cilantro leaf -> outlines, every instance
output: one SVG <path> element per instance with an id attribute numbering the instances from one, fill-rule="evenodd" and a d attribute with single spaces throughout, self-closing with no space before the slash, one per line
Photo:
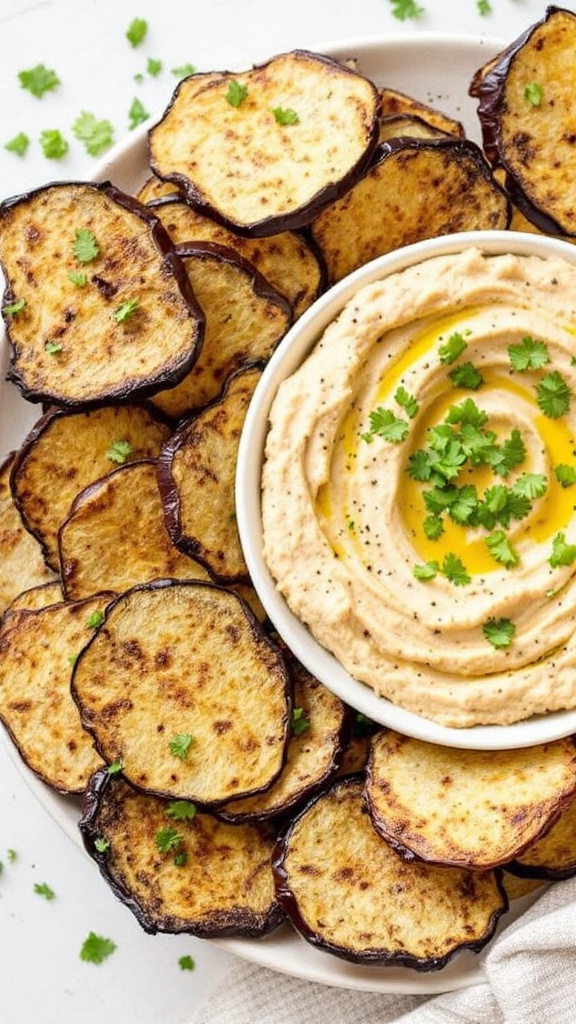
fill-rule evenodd
<path id="1" fill-rule="evenodd" d="M 494 472 L 503 477 L 506 477 L 512 469 L 523 462 L 526 456 L 526 450 L 519 428 L 513 428 L 509 437 L 500 446 L 496 446 L 488 461 L 489 465 L 493 468 Z"/>
<path id="2" fill-rule="evenodd" d="M 148 28 L 148 24 L 146 20 L 141 18 L 134 18 L 125 33 L 126 37 L 133 48 L 141 44 L 144 40 L 147 34 Z"/>
<path id="3" fill-rule="evenodd" d="M 85 939 L 80 951 L 80 959 L 97 964 L 101 964 L 106 958 L 112 954 L 117 947 L 115 943 L 110 939 L 99 935 L 91 931 L 86 939 Z"/>
<path id="4" fill-rule="evenodd" d="M 523 95 L 527 102 L 536 107 L 540 106 L 542 102 L 544 93 L 542 87 L 538 82 L 533 81 L 526 84 Z"/>
<path id="5" fill-rule="evenodd" d="M 115 310 L 113 315 L 115 320 L 120 323 L 126 322 L 139 307 L 139 301 L 136 299 L 129 299 L 124 302 Z"/>
<path id="6" fill-rule="evenodd" d="M 548 484 L 547 478 L 544 474 L 532 473 L 527 472 L 520 475 L 515 482 L 512 489 L 515 494 L 522 495 L 531 500 L 539 498 L 546 492 Z"/>
<path id="7" fill-rule="evenodd" d="M 576 544 L 567 544 L 564 532 L 559 532 L 553 539 L 552 546 L 552 553 L 549 559 L 549 563 L 552 568 L 563 566 L 571 566 L 576 560 Z"/>
<path id="8" fill-rule="evenodd" d="M 186 970 L 193 971 L 195 968 L 195 962 L 190 955 L 183 955 L 178 959 L 178 963 L 181 969 L 182 970 Z"/>
<path id="9" fill-rule="evenodd" d="M 527 335 L 522 338 L 521 344 L 510 344 L 507 349 L 512 368 L 518 372 L 539 369 L 551 360 L 547 348 L 544 342 L 535 339 L 531 336 Z"/>
<path id="10" fill-rule="evenodd" d="M 477 390 L 484 382 L 484 378 L 471 361 L 466 361 L 450 371 L 448 375 L 455 387 L 459 387 L 473 390 Z"/>
<path id="11" fill-rule="evenodd" d="M 123 764 L 121 760 L 118 760 L 108 765 L 107 772 L 110 775 L 120 774 L 123 770 Z"/>
<path id="12" fill-rule="evenodd" d="M 441 566 L 442 574 L 451 582 L 458 586 L 466 585 L 471 582 L 471 578 L 460 558 L 452 552 L 446 554 Z"/>
<path id="13" fill-rule="evenodd" d="M 128 112 L 129 125 L 129 130 L 133 130 L 140 124 L 146 121 L 150 116 L 149 112 L 146 111 L 142 103 L 138 98 L 134 98 Z"/>
<path id="14" fill-rule="evenodd" d="M 476 0 L 476 4 L 478 12 L 481 16 L 486 16 L 492 12 L 492 6 L 489 0 Z"/>
<path id="15" fill-rule="evenodd" d="M 309 719 L 302 707 L 293 708 L 291 722 L 292 733 L 296 736 L 299 736 L 309 729 L 310 725 Z"/>
<path id="16" fill-rule="evenodd" d="M 170 826 L 162 827 L 156 834 L 155 841 L 157 848 L 160 852 L 165 854 L 177 849 L 184 840 L 184 836 L 174 827 Z"/>
<path id="17" fill-rule="evenodd" d="M 100 836 L 94 840 L 94 846 L 97 852 L 102 853 L 106 852 L 110 846 L 110 841 Z"/>
<path id="18" fill-rule="evenodd" d="M 104 613 L 99 610 L 95 610 L 88 618 L 86 622 L 87 628 L 91 629 L 95 629 L 99 627 L 104 621 Z"/>
<path id="19" fill-rule="evenodd" d="M 512 546 L 506 534 L 501 529 L 486 537 L 485 541 L 490 553 L 495 560 L 506 567 L 510 568 L 518 564 L 520 560 L 518 554 Z"/>
<path id="20" fill-rule="evenodd" d="M 177 734 L 169 741 L 169 746 L 170 752 L 181 760 L 185 760 L 187 758 L 189 749 L 194 742 L 193 737 L 189 734 Z"/>
<path id="21" fill-rule="evenodd" d="M 171 819 L 181 821 L 192 820 L 196 814 L 196 806 L 189 801 L 181 799 L 172 801 L 167 805 L 166 812 Z"/>
<path id="22" fill-rule="evenodd" d="M 572 397 L 572 393 L 567 382 L 559 371 L 551 371 L 540 380 L 536 387 L 536 396 L 538 405 L 543 413 L 549 418 L 557 419 L 568 411 Z"/>
<path id="23" fill-rule="evenodd" d="M 84 287 L 87 283 L 88 279 L 86 273 L 82 271 L 70 271 L 68 275 L 70 281 L 78 287 Z"/>
<path id="24" fill-rule="evenodd" d="M 124 463 L 135 450 L 133 446 L 128 440 L 119 439 L 112 442 L 106 453 L 106 457 L 111 461 L 120 464 Z"/>
<path id="25" fill-rule="evenodd" d="M 172 68 L 171 70 L 173 75 L 179 79 L 183 79 L 195 73 L 196 69 L 194 65 L 190 63 L 186 63 L 186 64 Z"/>
<path id="26" fill-rule="evenodd" d="M 49 901 L 55 899 L 55 893 L 53 889 L 46 883 L 34 883 L 34 892 L 42 896 Z"/>
<path id="27" fill-rule="evenodd" d="M 466 485 L 457 489 L 457 494 L 455 499 L 450 505 L 448 511 L 450 518 L 455 522 L 461 525 L 470 522 L 478 506 L 478 497 L 476 489 L 473 485 Z"/>
<path id="28" fill-rule="evenodd" d="M 248 89 L 247 85 L 240 83 L 237 80 L 233 79 L 229 83 L 225 98 L 230 105 L 235 108 L 239 108 L 246 98 L 248 93 Z"/>
<path id="29" fill-rule="evenodd" d="M 424 8 L 419 5 L 413 0 L 390 0 L 392 7 L 392 13 L 395 18 L 402 21 L 410 19 L 415 20 L 422 16 L 424 12 Z"/>
<path id="30" fill-rule="evenodd" d="M 300 120 L 298 113 L 294 109 L 290 108 L 275 107 L 270 109 L 277 124 L 283 126 L 287 126 L 299 124 Z"/>
<path id="31" fill-rule="evenodd" d="M 87 229 L 77 229 L 73 246 L 73 253 L 77 260 L 83 263 L 88 263 L 95 259 L 99 253 L 99 246 L 93 233 Z"/>
<path id="32" fill-rule="evenodd" d="M 483 633 L 486 639 L 497 649 L 504 649 L 509 647 L 512 642 L 516 628 L 514 624 L 507 618 L 490 618 L 482 625 Z"/>
<path id="33" fill-rule="evenodd" d="M 72 126 L 72 130 L 76 138 L 84 143 L 87 151 L 91 156 L 96 156 L 110 147 L 114 140 L 114 130 L 110 122 L 106 119 L 98 120 L 93 113 L 82 111 Z"/>
<path id="34" fill-rule="evenodd" d="M 576 483 L 576 466 L 561 463 L 556 466 L 554 470 L 556 478 L 563 488 L 566 488 Z"/>
<path id="35" fill-rule="evenodd" d="M 29 137 L 24 132 L 19 132 L 8 142 L 3 146 L 7 151 L 16 153 L 18 156 L 23 157 L 27 151 L 30 141 Z"/>
<path id="36" fill-rule="evenodd" d="M 407 421 L 399 417 L 396 417 L 392 410 L 381 407 L 370 412 L 370 429 L 368 433 L 363 435 L 364 440 L 371 441 L 374 435 L 377 434 L 390 442 L 397 443 L 403 441 L 406 437 L 409 431 L 409 425 Z"/>
<path id="37" fill-rule="evenodd" d="M 12 316 L 16 315 L 23 310 L 26 305 L 26 301 L 23 297 L 9 304 L 2 307 L 2 313 L 6 315 Z"/>
<path id="38" fill-rule="evenodd" d="M 415 397 L 409 393 L 405 387 L 401 385 L 397 389 L 394 396 L 395 401 L 403 408 L 404 408 L 409 418 L 414 418 L 418 411 L 419 406 Z"/>
<path id="39" fill-rule="evenodd" d="M 162 71 L 163 65 L 162 61 L 160 59 L 156 59 L 149 57 L 147 61 L 146 69 L 148 74 L 152 77 L 157 77 L 160 73 Z"/>
<path id="40" fill-rule="evenodd" d="M 39 140 L 44 156 L 49 159 L 62 159 L 68 151 L 69 147 L 68 143 L 59 130 L 53 129 L 47 129 L 42 131 Z"/>
<path id="41" fill-rule="evenodd" d="M 451 406 L 446 417 L 446 422 L 452 424 L 460 423 L 463 425 L 469 425 L 477 429 L 479 429 L 485 425 L 488 419 L 487 413 L 479 408 L 476 404 L 473 399 L 468 397 L 461 404 Z"/>
<path id="42" fill-rule="evenodd" d="M 434 578 L 437 574 L 439 570 L 439 563 L 436 561 L 430 561 L 420 564 L 415 564 L 413 567 L 413 574 L 416 579 L 423 581 L 428 581 Z"/>
<path id="43" fill-rule="evenodd" d="M 42 98 L 45 92 L 53 90 L 60 84 L 60 80 L 54 70 L 46 68 L 44 64 L 39 64 L 34 67 L 29 69 L 20 71 L 18 75 L 21 87 L 25 89 L 38 98 Z"/>
<path id="44" fill-rule="evenodd" d="M 468 345 L 463 333 L 459 332 L 453 332 L 445 343 L 439 347 L 439 356 L 442 363 L 448 365 L 455 361 L 464 351 Z"/>
<path id="45" fill-rule="evenodd" d="M 423 525 L 424 533 L 429 540 L 437 540 L 444 532 L 444 527 L 441 516 L 432 514 L 424 518 Z"/>
<path id="46" fill-rule="evenodd" d="M 420 482 L 428 482 L 431 478 L 433 471 L 433 457 L 431 453 L 424 449 L 418 449 L 409 456 L 407 467 L 407 472 L 411 478 Z"/>

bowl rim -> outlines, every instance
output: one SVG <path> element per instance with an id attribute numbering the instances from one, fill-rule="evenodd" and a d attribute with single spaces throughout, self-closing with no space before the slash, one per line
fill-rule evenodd
<path id="1" fill-rule="evenodd" d="M 381 256 L 364 265 L 330 288 L 307 309 L 284 337 L 265 368 L 251 400 L 239 442 L 235 489 L 237 524 L 243 551 L 253 585 L 274 628 L 305 667 L 345 702 L 377 723 L 421 740 L 467 749 L 514 749 L 551 741 L 576 732 L 576 708 L 533 717 L 510 725 L 479 725 L 461 728 L 444 726 L 394 704 L 351 676 L 331 653 L 319 644 L 305 626 L 290 610 L 277 588 L 263 556 L 260 486 L 269 411 L 281 381 L 296 370 L 328 325 L 360 287 L 434 256 L 453 254 L 467 248 L 478 248 L 490 255 L 509 252 L 515 255 L 561 256 L 576 266 L 576 250 L 568 241 L 543 235 L 505 230 L 488 230 L 455 233 L 414 243 Z"/>

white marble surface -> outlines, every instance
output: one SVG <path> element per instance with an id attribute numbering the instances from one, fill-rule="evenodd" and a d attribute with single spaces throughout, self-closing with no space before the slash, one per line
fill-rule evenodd
<path id="1" fill-rule="evenodd" d="M 191 61 L 199 70 L 240 67 L 294 46 L 313 47 L 327 41 L 381 35 L 435 31 L 499 36 L 508 41 L 544 13 L 545 3 L 532 0 L 492 0 L 492 14 L 480 17 L 475 0 L 420 0 L 426 12 L 416 21 L 397 21 L 387 0 L 201 0 L 136 0 L 0 0 L 0 199 L 54 179 L 90 177 L 97 163 L 72 136 L 71 125 L 82 109 L 114 123 L 117 142 L 127 135 L 127 110 L 137 96 L 154 119 L 165 108 L 176 81 L 168 69 Z M 128 911 L 111 895 L 82 851 L 54 823 L 29 790 L 15 766 L 3 735 L 0 741 L 0 927 L 0 1020 L 9 1024 L 133 1024 L 184 1024 L 205 988 L 228 964 L 232 956 L 192 937 L 146 936 Z M 59 88 L 38 100 L 20 87 L 17 72 L 41 63 L 56 70 L 61 81 Z M 113 938 L 117 951 L 100 967 L 79 960 L 79 948 L 90 930 Z M 70 140 L 69 155 L 60 163 L 44 158 L 37 140 L 45 128 L 58 129 Z M 145 43 L 133 50 L 123 35 L 133 17 L 147 18 L 149 29 Z M 4 144 L 22 130 L 32 139 L 27 155 L 22 159 L 4 150 Z M 156 79 L 145 74 L 147 57 L 163 60 L 164 70 Z M 33 891 L 36 883 L 47 883 L 57 895 L 49 902 Z M 188 953 L 197 961 L 194 972 L 181 971 L 177 958 Z M 141 85 L 133 77 L 140 71 L 146 75 Z M 6 856 L 9 849 L 17 851 L 13 862 Z"/>

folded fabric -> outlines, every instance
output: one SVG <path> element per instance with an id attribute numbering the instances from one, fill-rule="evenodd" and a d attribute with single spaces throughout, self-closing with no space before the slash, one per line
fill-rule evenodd
<path id="1" fill-rule="evenodd" d="M 576 878 L 552 886 L 517 920 L 506 927 L 479 957 L 485 979 L 482 984 L 434 996 L 384 994 L 349 990 L 303 981 L 242 961 L 236 962 L 227 974 L 210 991 L 188 1024 L 573 1024 L 576 993 Z"/>

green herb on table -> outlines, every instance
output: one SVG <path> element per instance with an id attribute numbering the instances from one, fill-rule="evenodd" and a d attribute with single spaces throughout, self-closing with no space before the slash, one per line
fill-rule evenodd
<path id="1" fill-rule="evenodd" d="M 492 6 L 489 0 L 476 0 L 476 4 L 478 13 L 482 16 L 489 15 L 492 11 Z"/>
<path id="2" fill-rule="evenodd" d="M 408 20 L 415 20 L 422 16 L 425 12 L 424 8 L 416 3 L 415 0 L 390 0 L 392 8 L 392 13 L 394 17 L 401 21 Z"/>
<path id="3" fill-rule="evenodd" d="M 49 901 L 55 899 L 55 893 L 49 885 L 45 883 L 35 883 L 34 888 L 34 892 L 42 896 Z"/>
<path id="4" fill-rule="evenodd" d="M 196 68 L 192 63 L 188 63 L 181 66 L 178 66 L 171 69 L 172 74 L 179 79 L 183 79 L 190 76 L 196 72 Z"/>
<path id="5" fill-rule="evenodd" d="M 110 938 L 106 938 L 91 931 L 84 941 L 79 954 L 81 960 L 97 964 L 100 964 L 116 950 L 116 945 Z"/>
<path id="6" fill-rule="evenodd" d="M 148 28 L 148 24 L 146 20 L 141 18 L 134 18 L 130 24 L 125 34 L 127 39 L 132 47 L 135 48 L 143 42 L 147 34 Z"/>
<path id="7" fill-rule="evenodd" d="M 7 151 L 12 152 L 21 157 L 23 157 L 26 153 L 30 143 L 29 137 L 24 132 L 20 132 L 4 145 L 4 147 Z"/>
<path id="8" fill-rule="evenodd" d="M 195 968 L 195 962 L 190 955 L 183 955 L 178 959 L 178 963 L 181 969 L 182 970 L 193 971 Z"/>
<path id="9" fill-rule="evenodd" d="M 159 59 L 149 57 L 147 61 L 146 69 L 149 76 L 154 77 L 158 76 L 162 70 L 163 66 L 163 62 Z"/>
<path id="10" fill-rule="evenodd" d="M 110 147 L 114 140 L 114 130 L 110 122 L 106 119 L 98 120 L 93 113 L 82 111 L 72 126 L 73 132 L 76 138 L 83 142 L 88 153 L 93 156 L 97 156 Z"/>
<path id="11" fill-rule="evenodd" d="M 516 629 L 515 625 L 507 618 L 490 618 L 482 626 L 484 636 L 492 645 L 495 649 L 506 649 L 511 645 Z"/>
<path id="12" fill-rule="evenodd" d="M 21 86 L 37 98 L 42 98 L 45 93 L 54 89 L 60 84 L 60 80 L 53 69 L 49 69 L 43 64 L 39 64 L 34 67 L 26 70 L 19 71 L 18 76 Z"/>
<path id="13" fill-rule="evenodd" d="M 39 141 L 44 155 L 47 159 L 53 159 L 58 160 L 63 158 L 68 151 L 69 147 L 68 143 L 59 130 L 55 129 L 47 129 L 41 132 Z"/>
<path id="14" fill-rule="evenodd" d="M 135 98 L 134 99 L 128 111 L 129 125 L 129 130 L 133 130 L 140 124 L 146 121 L 150 116 L 149 112 L 147 112 L 139 99 Z"/>

